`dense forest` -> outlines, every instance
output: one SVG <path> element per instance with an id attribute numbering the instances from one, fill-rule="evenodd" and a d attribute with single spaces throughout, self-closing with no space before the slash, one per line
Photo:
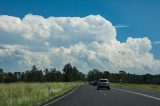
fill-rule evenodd
<path id="1" fill-rule="evenodd" d="M 87 75 L 86 75 L 81 72 L 74 66 L 73 66 L 69 63 L 65 65 L 62 71 L 58 70 L 55 68 L 48 69 L 47 67 L 45 70 L 42 70 L 38 69 L 34 64 L 31 69 L 24 72 L 13 72 L 15 73 L 8 72 L 4 72 L 4 70 L 2 69 L 0 69 L 0 83 L 4 83 L 23 82 L 66 82 L 83 81 L 87 81 L 85 80 L 92 81 L 97 80 L 100 78 L 108 78 L 110 82 L 117 83 L 126 83 L 145 84 L 155 84 L 160 85 L 160 74 L 156 75 L 147 74 L 143 75 L 139 75 L 127 73 L 124 71 L 119 71 L 119 73 L 111 73 L 108 71 L 100 71 L 96 69 L 91 69 L 93 70 L 89 71 Z"/>
<path id="2" fill-rule="evenodd" d="M 47 68 L 44 70 L 42 70 L 38 69 L 34 64 L 33 67 L 32 66 L 31 70 L 28 70 L 24 72 L 13 72 L 15 73 L 8 72 L 8 73 L 3 71 L 5 70 L 1 69 L 0 70 L 0 81 L 1 83 L 5 83 L 22 82 L 61 82 L 66 81 L 64 82 L 79 81 L 84 81 L 85 79 L 85 74 L 84 74 L 78 70 L 75 66 L 71 67 L 73 66 L 69 63 L 65 65 L 62 72 L 58 70 L 55 69 L 57 68 L 53 68 L 49 69 Z"/>

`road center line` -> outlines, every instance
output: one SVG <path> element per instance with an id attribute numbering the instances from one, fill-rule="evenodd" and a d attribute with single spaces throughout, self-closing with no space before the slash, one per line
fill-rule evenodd
<path id="1" fill-rule="evenodd" d="M 159 100 L 160 102 L 160 98 L 148 95 L 136 92 L 134 92 L 126 90 L 115 88 L 111 88 L 113 89 L 125 92 L 133 94 L 139 95 L 150 98 L 157 100 Z"/>
<path id="2" fill-rule="evenodd" d="M 42 106 L 47 106 L 58 101 L 71 94 L 79 88 L 80 87 L 77 87 L 70 92 L 65 95 L 61 96 L 62 97 L 58 98 L 55 100 L 44 105 Z"/>

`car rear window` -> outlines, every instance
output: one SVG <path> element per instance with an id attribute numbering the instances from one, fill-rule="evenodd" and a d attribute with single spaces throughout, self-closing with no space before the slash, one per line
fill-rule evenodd
<path id="1" fill-rule="evenodd" d="M 100 82 L 109 82 L 106 80 L 100 80 Z"/>

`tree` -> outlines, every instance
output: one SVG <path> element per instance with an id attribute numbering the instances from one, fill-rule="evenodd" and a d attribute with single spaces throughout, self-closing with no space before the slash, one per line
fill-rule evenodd
<path id="1" fill-rule="evenodd" d="M 72 70 L 73 72 L 73 81 L 75 81 L 79 80 L 78 76 L 79 78 L 79 73 L 78 69 L 74 66 Z"/>
<path id="2" fill-rule="evenodd" d="M 104 71 L 103 74 L 103 78 L 106 78 L 110 80 L 110 72 L 108 71 Z"/>
<path id="3" fill-rule="evenodd" d="M 63 69 L 64 75 L 64 81 L 69 82 L 69 81 L 73 81 L 73 76 L 72 67 L 70 63 L 69 63 L 65 65 Z"/>
<path id="4" fill-rule="evenodd" d="M 3 69 L 0 68 L 0 82 L 3 82 L 4 80 L 4 74 Z"/>
<path id="5" fill-rule="evenodd" d="M 9 72 L 7 73 L 5 73 L 4 76 L 4 82 L 7 83 L 11 83 L 17 81 L 17 79 L 15 75 L 13 73 Z"/>
<path id="6" fill-rule="evenodd" d="M 126 72 L 121 70 L 120 72 L 119 70 L 120 80 L 123 82 L 125 82 L 125 76 L 127 73 Z"/>
<path id="7" fill-rule="evenodd" d="M 50 81 L 49 78 L 49 69 L 47 67 L 44 71 L 45 75 L 45 81 L 49 82 Z"/>
<path id="8" fill-rule="evenodd" d="M 89 81 L 98 80 L 101 78 L 103 78 L 103 76 L 102 72 L 101 72 L 97 69 L 91 69 L 93 70 L 89 71 L 88 75 L 88 79 Z"/>
<path id="9" fill-rule="evenodd" d="M 15 76 L 17 80 L 15 81 L 19 81 L 21 76 L 21 72 L 14 72 L 14 76 Z"/>
<path id="10" fill-rule="evenodd" d="M 85 81 L 85 74 L 84 74 L 81 72 L 79 72 L 78 75 L 78 80 L 83 81 Z"/>

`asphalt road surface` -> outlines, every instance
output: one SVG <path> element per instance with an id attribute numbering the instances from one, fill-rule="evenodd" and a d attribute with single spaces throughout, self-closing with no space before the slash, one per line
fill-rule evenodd
<path id="1" fill-rule="evenodd" d="M 143 90 L 137 89 L 128 89 L 111 88 L 111 90 L 96 90 L 96 88 L 91 86 L 91 85 L 86 84 L 78 88 L 69 94 L 62 98 L 58 100 L 56 100 L 45 105 L 46 106 L 160 106 L 160 92 L 155 92 Z"/>

